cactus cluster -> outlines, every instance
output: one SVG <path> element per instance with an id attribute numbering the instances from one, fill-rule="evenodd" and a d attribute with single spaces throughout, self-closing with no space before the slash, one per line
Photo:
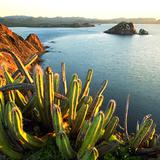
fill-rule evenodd
<path id="1" fill-rule="evenodd" d="M 125 142 L 125 136 L 118 136 L 116 130 L 119 125 L 119 118 L 114 115 L 116 108 L 116 103 L 114 100 L 110 100 L 104 112 L 101 108 L 104 98 L 103 94 L 107 86 L 108 82 L 107 80 L 104 81 L 94 97 L 90 95 L 90 86 L 93 75 L 93 70 L 89 69 L 87 74 L 85 83 L 83 84 L 77 73 L 73 74 L 71 81 L 67 83 L 65 64 L 61 63 L 61 75 L 52 71 L 51 67 L 47 67 L 44 71 L 40 65 L 36 65 L 32 74 L 28 71 L 26 67 L 16 55 L 15 53 L 5 50 L 7 52 L 12 55 L 18 68 L 18 71 L 12 75 L 4 67 L 4 73 L 6 84 L 0 84 L 0 151 L 7 155 L 13 159 L 23 159 L 23 153 L 28 150 L 35 150 L 47 144 L 48 139 L 54 140 L 63 158 L 68 160 L 70 159 L 95 160 L 104 155 L 119 145 L 126 145 L 136 151 L 139 147 L 143 147 L 147 144 L 157 145 L 155 138 L 159 138 L 155 134 L 155 125 L 153 121 L 150 117 L 145 117 L 142 123 L 137 127 L 137 131 L 135 135 L 129 136 L 129 140 Z M 34 133 L 34 124 L 39 127 L 41 133 Z M 60 83 L 62 80 L 62 87 Z"/>

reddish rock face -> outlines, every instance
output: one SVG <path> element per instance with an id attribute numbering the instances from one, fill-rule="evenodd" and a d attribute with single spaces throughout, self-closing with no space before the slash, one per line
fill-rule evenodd
<path id="1" fill-rule="evenodd" d="M 0 49 L 4 48 L 9 49 L 15 53 L 22 61 L 23 62 L 24 62 L 32 55 L 36 53 L 36 54 L 40 54 L 40 53 L 44 52 L 44 48 L 40 41 L 38 37 L 34 34 L 29 35 L 25 41 L 21 36 L 20 36 L 10 30 L 9 28 L 2 24 L 0 24 Z M 12 58 L 9 54 L 4 52 L 0 52 L 0 77 L 2 74 L 2 69 L 4 65 L 10 72 L 12 72 L 16 70 L 16 66 Z"/>
<path id="2" fill-rule="evenodd" d="M 30 34 L 26 39 L 26 41 L 30 42 L 35 48 L 41 52 L 44 52 L 44 48 L 37 35 L 35 34 Z"/>

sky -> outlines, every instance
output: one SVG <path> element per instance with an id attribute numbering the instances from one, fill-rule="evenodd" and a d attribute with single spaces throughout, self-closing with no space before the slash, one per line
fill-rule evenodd
<path id="1" fill-rule="evenodd" d="M 40 16 L 45 17 L 54 17 L 58 16 L 69 17 L 74 16 L 91 18 L 108 19 L 122 17 L 128 18 L 149 17 L 160 19 L 160 0 L 1 0 L 0 7 L 0 17 L 14 15 L 24 15 L 38 17 Z"/>

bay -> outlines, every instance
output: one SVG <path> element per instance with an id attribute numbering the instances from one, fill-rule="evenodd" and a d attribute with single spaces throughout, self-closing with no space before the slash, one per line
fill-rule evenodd
<path id="1" fill-rule="evenodd" d="M 94 69 L 94 76 L 91 85 L 91 94 L 94 95 L 100 86 L 101 82 L 106 79 L 109 80 L 109 84 L 104 94 L 105 97 L 102 109 L 105 110 L 110 99 L 115 99 L 117 103 L 117 114 L 120 118 L 120 122 L 123 126 L 124 113 L 126 100 L 128 93 L 131 96 L 129 112 L 129 130 L 134 132 L 137 120 L 141 121 L 146 114 L 151 114 L 157 124 L 160 122 L 159 114 L 160 116 L 160 25 L 146 24 L 142 25 L 142 24 L 135 25 L 136 29 L 143 28 L 147 30 L 150 34 L 146 36 L 132 35 L 134 36 L 122 36 L 106 34 L 102 32 L 115 24 L 104 24 L 102 25 L 96 25 L 96 27 L 84 28 L 37 28 L 15 27 L 10 28 L 15 32 L 25 38 L 29 33 L 34 33 L 38 35 L 43 44 L 49 46 L 48 52 L 42 56 L 43 61 L 42 65 L 44 68 L 49 65 L 53 68 L 54 72 L 60 72 L 60 64 L 62 61 L 66 63 L 67 77 L 68 84 L 73 73 L 77 72 L 79 76 L 84 82 L 87 71 L 90 68 Z M 158 125 L 156 126 L 160 129 Z"/>

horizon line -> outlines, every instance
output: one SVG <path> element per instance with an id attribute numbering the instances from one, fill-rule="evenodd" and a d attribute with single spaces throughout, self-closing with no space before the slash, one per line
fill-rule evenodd
<path id="1" fill-rule="evenodd" d="M 107 18 L 93 18 L 89 17 L 77 16 L 65 16 L 67 17 L 63 16 L 54 16 L 52 17 L 48 16 L 50 17 L 44 16 L 36 16 L 22 15 L 5 15 L 7 16 L 3 16 L 1 17 L 0 15 L 1 18 L 10 17 L 18 16 L 16 17 L 20 16 L 19 17 L 21 16 L 26 17 L 41 18 L 39 17 L 44 18 L 58 18 L 56 17 L 65 18 L 81 18 L 92 19 L 105 20 L 120 19 L 151 19 L 160 20 L 160 18 L 152 17 L 127 17 L 129 18 L 125 17 L 121 17 Z"/>

